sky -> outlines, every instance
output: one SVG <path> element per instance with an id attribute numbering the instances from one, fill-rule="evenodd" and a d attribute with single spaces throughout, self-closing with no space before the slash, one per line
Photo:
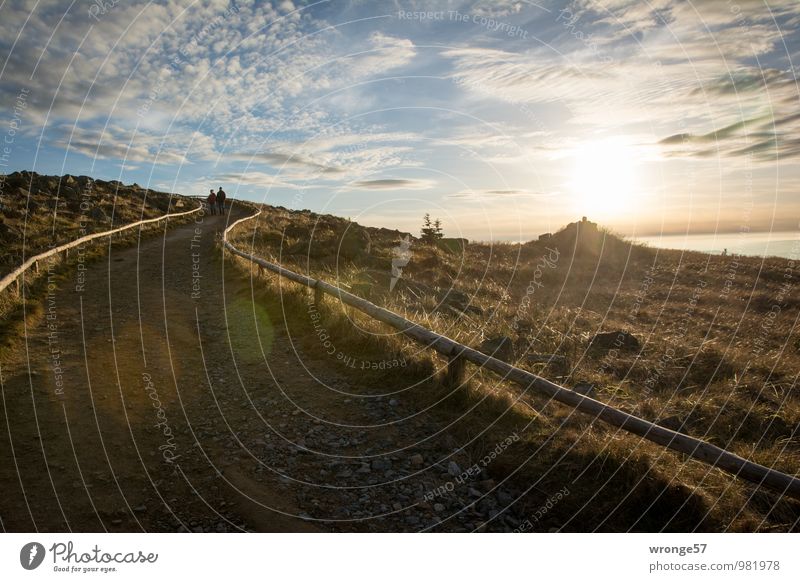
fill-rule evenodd
<path id="1" fill-rule="evenodd" d="M 84 175 L 196 196 L 223 185 L 229 196 L 349 217 L 363 224 L 417 232 L 426 211 L 442 220 L 446 235 L 482 240 L 528 240 L 585 216 L 624 235 L 760 231 L 797 231 L 800 220 L 800 92 L 794 63 L 800 62 L 800 2 L 796 0 L 589 0 L 396 2 L 336 0 L 315 2 L 183 1 L 176 2 L 4 0 L 0 5 L 1 172 L 28 169 L 42 173 Z"/>

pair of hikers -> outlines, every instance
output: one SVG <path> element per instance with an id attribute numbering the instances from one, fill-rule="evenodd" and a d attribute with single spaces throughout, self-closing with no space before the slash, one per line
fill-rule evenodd
<path id="1" fill-rule="evenodd" d="M 215 193 L 212 188 L 206 199 L 212 215 L 215 215 L 217 209 L 221 215 L 224 215 L 226 194 L 220 186 L 218 192 Z"/>

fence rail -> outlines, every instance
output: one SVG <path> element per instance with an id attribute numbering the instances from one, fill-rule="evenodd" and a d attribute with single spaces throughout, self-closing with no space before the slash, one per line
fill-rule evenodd
<path id="1" fill-rule="evenodd" d="M 73 248 L 95 239 L 108 236 L 143 225 L 156 222 L 170 218 L 174 218 L 191 214 L 199 211 L 203 208 L 202 204 L 192 210 L 184 212 L 167 214 L 162 216 L 144 220 L 106 231 L 85 236 L 70 242 L 51 249 L 28 259 L 15 269 L 0 280 L 0 293 L 13 283 L 27 270 L 41 261 L 62 252 L 66 253 Z"/>
<path id="2" fill-rule="evenodd" d="M 465 362 L 470 362 L 500 375 L 503 380 L 511 381 L 527 389 L 532 388 L 565 405 L 662 446 L 687 455 L 696 460 L 782 494 L 800 500 L 800 479 L 745 459 L 708 442 L 666 428 L 630 414 L 549 381 L 539 376 L 487 355 L 419 325 L 388 310 L 321 280 L 302 275 L 239 250 L 227 240 L 228 233 L 239 224 L 257 217 L 260 211 L 233 223 L 223 232 L 223 246 L 230 252 L 290 280 L 313 289 L 318 302 L 324 293 L 336 297 L 342 302 L 398 330 L 405 335 L 450 359 L 448 375 L 461 378 Z"/>

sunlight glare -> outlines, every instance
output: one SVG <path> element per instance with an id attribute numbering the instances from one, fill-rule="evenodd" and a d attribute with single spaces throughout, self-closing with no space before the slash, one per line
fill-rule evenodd
<path id="1" fill-rule="evenodd" d="M 593 218 L 608 218 L 630 210 L 636 193 L 636 152 L 632 146 L 618 139 L 598 140 L 579 145 L 573 152 L 571 169 L 572 175 L 569 185 L 573 197 L 575 210 L 581 214 Z"/>

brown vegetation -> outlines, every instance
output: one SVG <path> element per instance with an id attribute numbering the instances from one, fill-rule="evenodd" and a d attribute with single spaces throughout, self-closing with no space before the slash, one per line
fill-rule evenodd
<path id="1" fill-rule="evenodd" d="M 0 260 L 0 274 L 6 273 L 23 262 L 24 259 L 86 235 L 107 230 L 127 224 L 190 208 L 192 204 L 183 197 L 149 190 L 136 185 L 125 185 L 117 181 L 95 180 L 86 176 L 48 176 L 22 170 L 3 177 L 0 195 L 2 214 L 0 221 L 0 244 L 4 251 Z"/>
<path id="2" fill-rule="evenodd" d="M 240 227 L 233 241 L 239 248 L 336 284 L 460 342 L 477 347 L 507 336 L 509 361 L 644 418 L 709 441 L 762 464 L 797 476 L 800 463 L 800 392 L 797 387 L 800 342 L 794 325 L 798 312 L 796 263 L 784 258 L 765 259 L 658 250 L 632 244 L 590 222 L 573 223 L 546 240 L 524 244 L 470 243 L 450 238 L 431 245 L 414 240 L 400 279 L 390 293 L 392 259 L 402 255 L 404 232 L 363 227 L 343 219 L 265 206 L 257 222 Z M 414 363 L 404 370 L 352 370 L 362 381 L 396 389 L 421 409 L 430 408 L 453 423 L 468 449 L 479 455 L 482 447 L 518 430 L 523 437 L 492 468 L 495 478 L 516 480 L 529 493 L 519 503 L 532 515 L 548 495 L 566 485 L 570 491 L 534 528 L 574 530 L 797 530 L 800 505 L 621 432 L 469 367 L 467 384 L 452 389 L 437 381 L 444 363 L 375 322 L 336 305 L 325 311 L 325 327 L 335 342 L 366 361 L 382 361 L 404 356 Z M 302 292 L 289 283 L 275 281 L 271 292 L 280 293 L 284 308 L 295 313 L 293 334 L 319 349 Z M 599 342 L 594 338 L 605 331 L 625 341 Z"/>

